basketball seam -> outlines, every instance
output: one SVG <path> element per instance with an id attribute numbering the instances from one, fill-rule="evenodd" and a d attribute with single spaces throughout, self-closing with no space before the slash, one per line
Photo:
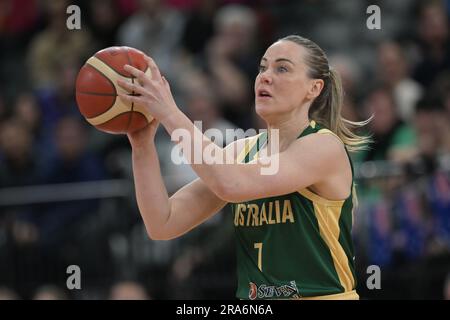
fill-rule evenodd
<path id="1" fill-rule="evenodd" d="M 111 121 L 119 117 L 128 113 L 131 113 L 131 111 L 128 111 L 121 113 L 100 124 L 95 127 L 98 127 L 100 130 L 108 132 L 112 132 L 116 134 L 120 132 L 108 131 L 106 128 L 106 130 L 101 128 L 101 126 L 102 126 Z M 125 135 L 127 132 L 128 131 L 124 131 Z"/>
<path id="2" fill-rule="evenodd" d="M 110 94 L 110 96 L 114 96 L 114 99 L 112 103 L 107 109 L 103 110 L 100 114 L 96 115 L 93 117 L 89 117 L 89 119 L 92 118 L 94 118 L 108 111 L 112 108 L 113 108 L 116 103 L 117 97 L 117 92 L 116 87 L 112 81 L 100 70 L 93 66 L 93 65 L 86 63 L 84 66 L 94 69 L 97 72 L 110 83 L 115 92 L 114 94 Z M 88 94 L 93 94 L 95 93 L 79 92 L 77 93 Z M 103 95 L 103 94 L 97 93 L 94 94 L 97 95 Z M 106 96 L 108 94 L 104 94 Z"/>

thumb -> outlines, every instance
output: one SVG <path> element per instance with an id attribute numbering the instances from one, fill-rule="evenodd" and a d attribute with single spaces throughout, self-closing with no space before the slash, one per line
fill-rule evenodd
<path id="1" fill-rule="evenodd" d="M 147 126 L 148 129 L 153 132 L 153 131 L 157 131 L 156 130 L 159 125 L 159 121 L 155 118 L 152 118 L 154 119 L 150 121 Z"/>

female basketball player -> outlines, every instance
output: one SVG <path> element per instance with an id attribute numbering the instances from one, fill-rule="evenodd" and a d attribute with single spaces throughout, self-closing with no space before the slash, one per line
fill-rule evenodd
<path id="1" fill-rule="evenodd" d="M 347 150 L 355 151 L 367 142 L 366 138 L 355 135 L 348 129 L 347 124 L 359 126 L 364 123 L 351 123 L 341 118 L 342 90 L 338 75 L 329 66 L 326 55 L 313 41 L 297 36 L 288 36 L 272 44 L 261 59 L 260 70 L 255 82 L 255 100 L 256 112 L 267 124 L 268 133 L 245 139 L 243 143 L 235 142 L 222 149 L 203 136 L 203 144 L 194 145 L 194 138 L 188 147 L 198 147 L 192 153 L 212 149 L 220 157 L 235 146 L 236 164 L 191 164 L 199 178 L 181 189 L 169 198 L 161 176 L 154 139 L 158 122 L 162 124 L 170 135 L 178 127 L 187 130 L 191 136 L 202 134 L 178 108 L 173 98 L 168 84 L 151 58 L 145 57 L 153 74 L 151 78 L 133 67 L 125 67 L 139 80 L 133 84 L 118 82 L 124 89 L 141 95 L 120 95 L 123 100 L 145 106 L 155 119 L 148 127 L 128 135 L 132 148 L 133 169 L 138 206 L 151 239 L 173 239 L 189 231 L 216 213 L 230 201 L 233 205 L 233 218 L 237 240 L 238 284 L 237 297 L 241 299 L 313 298 L 332 299 L 359 299 L 355 289 L 355 272 L 351 233 L 353 218 L 353 169 Z M 266 160 L 279 160 L 279 170 L 270 175 L 261 175 L 263 164 L 256 158 L 265 150 Z M 279 130 L 279 150 L 271 150 L 269 142 L 275 129 Z"/>

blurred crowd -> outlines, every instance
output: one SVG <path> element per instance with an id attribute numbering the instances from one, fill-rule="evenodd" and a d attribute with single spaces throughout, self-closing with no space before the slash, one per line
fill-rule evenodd
<path id="1" fill-rule="evenodd" d="M 295 33 L 316 41 L 327 53 L 331 64 L 341 75 L 345 91 L 344 117 L 355 122 L 374 116 L 363 133 L 371 134 L 374 142 L 366 151 L 354 155 L 358 176 L 359 207 L 355 213 L 355 238 L 359 280 L 363 297 L 450 298 L 450 0 L 375 1 L 381 8 L 381 31 L 366 28 L 366 8 L 372 1 L 291 0 L 1 0 L 0 5 L 0 192 L 18 187 L 117 179 L 132 181 L 130 150 L 126 137 L 105 134 L 89 126 L 79 113 L 74 96 L 75 80 L 79 69 L 89 57 L 102 48 L 119 45 L 132 46 L 152 56 L 169 82 L 178 105 L 192 120 L 202 121 L 202 129 L 264 128 L 264 124 L 254 113 L 253 83 L 258 71 L 259 61 L 268 45 L 282 36 Z M 74 298 L 229 298 L 234 296 L 233 231 L 227 213 L 217 216 L 193 233 L 168 243 L 148 241 L 133 198 L 78 200 L 70 197 L 56 202 L 0 204 L 0 298 L 61 299 Z M 156 140 L 163 175 L 170 194 L 196 177 L 188 165 L 175 165 L 171 160 L 172 146 L 169 135 L 159 129 Z M 69 294 L 65 288 L 65 267 L 70 264 L 80 264 L 92 288 Z M 370 292 L 365 289 L 366 266 L 378 264 L 386 274 L 384 292 Z M 69 30 L 66 25 L 69 4 L 77 4 L 81 10 L 81 30 Z"/>

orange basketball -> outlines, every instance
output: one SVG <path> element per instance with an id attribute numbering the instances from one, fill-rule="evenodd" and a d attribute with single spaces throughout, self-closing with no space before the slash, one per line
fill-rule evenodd
<path id="1" fill-rule="evenodd" d="M 118 93 L 128 93 L 116 84 L 119 78 L 132 83 L 137 80 L 131 74 L 124 70 L 124 65 L 129 64 L 149 75 L 152 73 L 147 65 L 142 52 L 136 49 L 128 47 L 111 47 L 99 51 L 86 62 L 79 72 L 76 82 L 76 98 L 79 109 L 82 114 L 89 123 L 102 131 L 116 134 L 132 132 L 141 129 L 154 119 L 144 108 L 133 103 L 124 102 L 118 97 Z"/>

